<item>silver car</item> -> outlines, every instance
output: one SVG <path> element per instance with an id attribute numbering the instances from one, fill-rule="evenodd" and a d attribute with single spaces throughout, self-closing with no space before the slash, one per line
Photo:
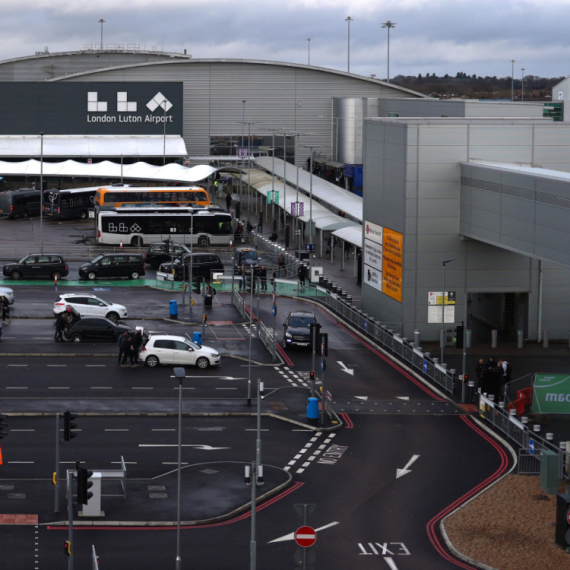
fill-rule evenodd
<path id="1" fill-rule="evenodd" d="M 0 289 L 0 297 L 4 296 L 7 298 L 8 302 L 10 305 L 14 304 L 15 300 L 14 291 L 10 288 L 1 286 Z"/>

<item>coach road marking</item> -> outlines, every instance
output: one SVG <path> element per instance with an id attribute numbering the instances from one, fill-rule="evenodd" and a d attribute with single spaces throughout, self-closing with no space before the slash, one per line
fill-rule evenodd
<path id="1" fill-rule="evenodd" d="M 296 471 L 297 475 L 303 473 L 308 466 L 313 462 L 322 454 L 324 449 L 328 446 L 336 434 L 331 434 L 327 435 L 323 442 L 322 438 L 323 433 L 319 432 L 312 437 L 298 452 L 288 463 L 284 468 L 284 470 L 289 471 L 301 458 L 303 462 L 301 465 Z M 320 442 L 320 446 L 316 444 Z"/>

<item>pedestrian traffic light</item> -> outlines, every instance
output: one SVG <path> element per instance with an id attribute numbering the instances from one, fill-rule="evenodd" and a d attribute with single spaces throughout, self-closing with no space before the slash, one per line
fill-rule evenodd
<path id="1" fill-rule="evenodd" d="M 93 493 L 88 490 L 93 486 L 93 482 L 88 480 L 93 476 L 93 471 L 82 468 L 77 468 L 77 502 L 80 504 L 86 505 L 93 494 Z"/>
<path id="2" fill-rule="evenodd" d="M 314 382 L 315 380 L 315 373 L 316 372 L 312 371 L 310 373 L 310 381 Z"/>
<path id="3" fill-rule="evenodd" d="M 3 414 L 0 414 L 0 439 L 2 439 L 8 435 L 7 430 L 8 423 L 7 420 L 7 416 Z"/>
<path id="4" fill-rule="evenodd" d="M 77 424 L 72 422 L 77 418 L 77 415 L 72 415 L 68 410 L 64 414 L 64 441 L 69 441 L 77 436 L 77 434 L 71 431 L 76 428 Z"/>
<path id="5" fill-rule="evenodd" d="M 64 546 L 65 555 L 70 556 L 72 555 L 71 550 L 71 542 L 69 541 L 65 541 Z"/>

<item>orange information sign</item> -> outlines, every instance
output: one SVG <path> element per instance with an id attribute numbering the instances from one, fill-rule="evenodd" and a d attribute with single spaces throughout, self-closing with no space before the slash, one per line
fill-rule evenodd
<path id="1" fill-rule="evenodd" d="M 382 292 L 400 303 L 402 302 L 403 248 L 403 234 L 384 227 L 383 232 L 382 279 Z"/>

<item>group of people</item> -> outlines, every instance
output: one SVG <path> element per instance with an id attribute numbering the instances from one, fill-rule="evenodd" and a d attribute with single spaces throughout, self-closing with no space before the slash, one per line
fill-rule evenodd
<path id="1" fill-rule="evenodd" d="M 267 291 L 267 267 L 263 265 L 251 268 L 247 267 L 242 264 L 238 269 L 238 273 L 241 277 L 240 284 L 240 291 L 247 289 L 251 284 L 251 271 L 253 268 L 253 277 L 254 291 L 256 290 L 258 281 L 260 285 L 260 290 Z M 274 283 L 275 275 L 275 271 L 272 271 L 271 282 Z"/>
<path id="2" fill-rule="evenodd" d="M 141 330 L 137 330 L 135 334 L 126 331 L 118 338 L 117 345 L 119 349 L 118 362 L 122 367 L 126 367 L 129 359 L 131 367 L 137 367 L 138 365 L 139 354 L 141 350 L 143 342 Z"/>
<path id="3" fill-rule="evenodd" d="M 489 357 L 485 362 L 483 358 L 479 358 L 476 368 L 476 388 L 481 388 L 481 393 L 486 393 L 494 396 L 494 401 L 499 401 L 505 399 L 505 385 L 512 380 L 512 370 L 511 366 L 505 358 L 501 358 L 497 362 L 493 357 Z"/>
<path id="4" fill-rule="evenodd" d="M 9 303 L 8 299 L 4 296 L 0 296 L 0 308 L 2 312 L 2 324 L 4 324 L 6 320 L 7 318 L 10 325 L 11 321 Z"/>

